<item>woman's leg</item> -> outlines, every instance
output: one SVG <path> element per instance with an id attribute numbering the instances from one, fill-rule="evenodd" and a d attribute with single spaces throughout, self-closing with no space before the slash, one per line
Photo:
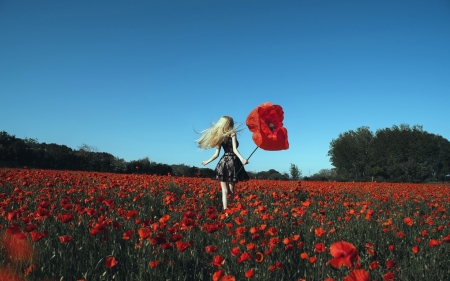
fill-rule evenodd
<path id="1" fill-rule="evenodd" d="M 233 200 L 234 202 L 234 183 L 232 182 L 228 182 L 228 191 L 230 195 L 230 204 Z"/>
<path id="2" fill-rule="evenodd" d="M 227 203 L 228 187 L 228 183 L 226 182 L 220 182 L 220 183 L 222 190 L 222 198 L 223 206 L 224 210 L 227 209 Z"/>

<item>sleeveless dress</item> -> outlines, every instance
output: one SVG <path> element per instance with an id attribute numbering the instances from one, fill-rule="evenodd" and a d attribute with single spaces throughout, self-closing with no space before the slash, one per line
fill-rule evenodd
<path id="1" fill-rule="evenodd" d="M 224 150 L 224 154 L 219 161 L 215 169 L 215 174 L 214 179 L 219 180 L 225 182 L 231 182 L 235 183 L 239 181 L 244 181 L 249 179 L 248 175 L 244 168 L 242 163 L 235 153 L 233 151 L 232 141 L 232 137 L 230 136 L 223 141 L 221 145 Z M 236 140 L 237 146 L 240 144 Z"/>

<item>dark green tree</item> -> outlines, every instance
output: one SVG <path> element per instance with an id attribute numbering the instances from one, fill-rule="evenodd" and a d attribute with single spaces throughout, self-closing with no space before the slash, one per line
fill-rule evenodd
<path id="1" fill-rule="evenodd" d="M 297 165 L 291 163 L 290 168 L 290 173 L 291 179 L 296 180 L 300 179 L 301 175 L 302 175 L 302 171 L 298 169 Z"/>

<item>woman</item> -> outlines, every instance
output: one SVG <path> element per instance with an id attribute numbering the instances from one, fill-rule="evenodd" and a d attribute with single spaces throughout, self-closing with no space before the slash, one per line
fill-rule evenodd
<path id="1" fill-rule="evenodd" d="M 228 208 L 227 196 L 229 193 L 232 200 L 234 193 L 234 185 L 239 181 L 248 180 L 249 177 L 243 166 L 249 162 L 243 158 L 237 149 L 239 144 L 236 137 L 237 127 L 234 127 L 234 122 L 232 118 L 228 116 L 223 116 L 214 124 L 209 128 L 201 132 L 201 136 L 196 141 L 200 149 L 216 148 L 215 152 L 211 158 L 202 162 L 204 166 L 216 159 L 220 153 L 221 147 L 223 147 L 225 153 L 221 158 L 216 166 L 214 179 L 219 180 L 222 190 L 222 200 L 224 210 Z"/>

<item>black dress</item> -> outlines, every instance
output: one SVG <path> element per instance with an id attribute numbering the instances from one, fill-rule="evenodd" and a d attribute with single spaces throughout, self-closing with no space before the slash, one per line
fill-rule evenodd
<path id="1" fill-rule="evenodd" d="M 244 168 L 242 163 L 235 153 L 233 151 L 232 141 L 232 137 L 230 136 L 223 141 L 221 145 L 225 152 L 219 161 L 215 169 L 215 175 L 214 179 L 219 180 L 223 182 L 231 182 L 235 183 L 239 181 L 242 181 L 250 179 L 248 175 Z M 237 146 L 240 144 L 236 140 Z"/>

